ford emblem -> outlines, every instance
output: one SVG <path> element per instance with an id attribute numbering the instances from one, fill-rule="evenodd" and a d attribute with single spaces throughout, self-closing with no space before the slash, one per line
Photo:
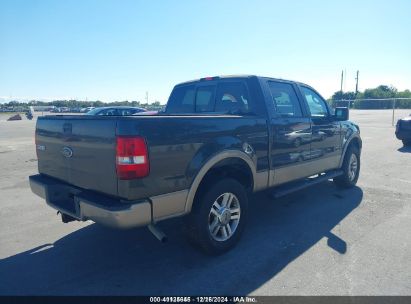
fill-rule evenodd
<path id="1" fill-rule="evenodd" d="M 61 151 L 64 157 L 69 158 L 71 158 L 73 155 L 73 150 L 71 148 L 67 147 L 63 147 L 62 151 Z"/>

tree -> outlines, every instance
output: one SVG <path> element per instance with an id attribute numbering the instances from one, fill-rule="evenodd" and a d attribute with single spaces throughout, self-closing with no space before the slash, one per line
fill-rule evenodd
<path id="1" fill-rule="evenodd" d="M 396 97 L 401 98 L 411 98 L 411 91 L 407 89 L 407 90 L 404 91 L 398 92 Z"/>
<path id="2" fill-rule="evenodd" d="M 398 91 L 395 87 L 383 85 L 381 85 L 376 88 L 370 89 L 366 89 L 364 92 L 364 98 L 367 99 L 372 99 L 370 98 L 377 99 L 388 98 L 392 98 L 396 97 Z"/>
<path id="3" fill-rule="evenodd" d="M 342 91 L 338 91 L 333 94 L 331 99 L 334 101 L 345 100 L 351 100 L 355 99 L 355 92 L 347 92 L 343 93 Z"/>

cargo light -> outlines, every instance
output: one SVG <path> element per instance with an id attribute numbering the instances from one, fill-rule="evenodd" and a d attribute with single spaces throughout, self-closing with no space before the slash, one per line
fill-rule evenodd
<path id="1" fill-rule="evenodd" d="M 124 180 L 128 180 L 145 177 L 149 174 L 149 163 L 147 146 L 145 142 L 144 138 L 140 137 L 118 136 L 116 143 L 116 165 L 117 175 L 119 179 Z"/>
<path id="2" fill-rule="evenodd" d="M 200 81 L 208 81 L 220 79 L 218 78 L 220 77 L 216 76 L 214 77 L 205 77 L 200 79 Z"/>

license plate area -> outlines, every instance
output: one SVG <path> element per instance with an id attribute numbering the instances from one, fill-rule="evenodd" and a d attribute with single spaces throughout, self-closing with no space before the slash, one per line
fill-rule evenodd
<path id="1" fill-rule="evenodd" d="M 78 198 L 75 196 L 80 192 L 76 189 L 68 186 L 62 185 L 55 185 L 49 189 L 48 193 L 47 202 L 49 205 L 63 213 L 67 214 L 78 219 L 80 218 L 80 210 Z"/>

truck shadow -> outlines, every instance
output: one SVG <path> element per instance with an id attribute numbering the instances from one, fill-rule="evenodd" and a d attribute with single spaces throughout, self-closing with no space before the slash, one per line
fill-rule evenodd
<path id="1" fill-rule="evenodd" d="M 362 202 L 363 191 L 358 187 L 348 190 L 337 190 L 332 183 L 327 182 L 274 201 L 267 197 L 267 193 L 256 194 L 250 200 L 250 214 L 247 228 L 239 245 L 229 253 L 218 257 L 205 256 L 187 244 L 183 236 L 181 223 L 179 219 L 160 224 L 169 237 L 169 243 L 160 244 L 145 228 L 126 231 L 111 230 L 94 224 L 89 225 L 61 238 L 53 244 L 46 244 L 4 259 L 0 260 L 0 295 L 98 295 L 169 295 L 188 294 L 195 295 L 218 294 L 248 294 L 279 274 L 284 268 L 325 237 L 331 254 L 345 254 L 349 249 L 345 241 L 330 231 Z"/>

